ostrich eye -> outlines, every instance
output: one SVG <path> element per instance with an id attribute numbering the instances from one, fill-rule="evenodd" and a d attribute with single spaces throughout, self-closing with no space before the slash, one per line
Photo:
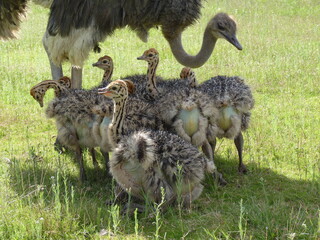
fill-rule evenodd
<path id="1" fill-rule="evenodd" d="M 154 55 L 150 53 L 148 56 L 148 57 L 152 57 Z"/>
<path id="2" fill-rule="evenodd" d="M 218 29 L 222 31 L 226 30 L 225 29 L 225 28 L 222 23 L 218 23 Z"/>
<path id="3" fill-rule="evenodd" d="M 108 61 L 107 60 L 103 60 L 103 62 L 105 65 Z"/>
<path id="4" fill-rule="evenodd" d="M 110 89 L 115 90 L 117 89 L 117 88 L 115 86 Z"/>

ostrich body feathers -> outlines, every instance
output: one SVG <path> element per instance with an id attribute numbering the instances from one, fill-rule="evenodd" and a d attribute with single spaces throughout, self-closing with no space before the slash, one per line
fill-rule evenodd
<path id="1" fill-rule="evenodd" d="M 4 40 L 13 39 L 17 37 L 17 32 L 19 31 L 21 22 L 26 15 L 27 7 L 27 0 L 4 0 L 0 1 L 0 40 Z"/>
<path id="2" fill-rule="evenodd" d="M 63 61 L 68 59 L 73 65 L 82 66 L 84 61 L 88 56 L 90 50 L 97 48 L 98 44 L 117 29 L 128 26 L 137 33 L 140 38 L 146 41 L 149 29 L 161 25 L 163 33 L 166 38 L 170 38 L 194 22 L 199 18 L 200 14 L 201 0 L 133 0 L 129 1 L 119 0 L 54 0 L 50 8 L 50 13 L 46 33 L 43 40 L 49 51 L 51 59 L 57 66 Z"/>
<path id="3" fill-rule="evenodd" d="M 213 163 L 208 161 L 194 146 L 175 135 L 162 131 L 136 131 L 127 136 L 123 137 L 117 146 L 110 161 L 110 171 L 118 183 L 126 190 L 130 189 L 132 195 L 141 199 L 147 194 L 153 201 L 160 202 L 162 197 L 161 188 L 165 189 L 165 199 L 169 200 L 173 198 L 177 198 L 177 189 L 178 183 L 181 188 L 181 196 L 190 195 L 191 201 L 197 198 L 200 194 L 202 190 L 201 182 L 204 178 L 205 172 L 213 172 L 215 169 Z"/>
<path id="4" fill-rule="evenodd" d="M 254 100 L 249 86 L 244 83 L 244 80 L 239 77 L 216 76 L 207 81 L 206 81 L 199 85 L 198 89 L 210 98 L 210 104 L 213 104 L 217 108 L 219 112 L 211 113 L 207 110 L 211 125 L 209 131 L 210 139 L 217 137 L 221 138 L 225 137 L 233 139 L 238 135 L 241 130 L 246 130 L 249 126 L 251 113 L 250 112 L 254 105 Z"/>

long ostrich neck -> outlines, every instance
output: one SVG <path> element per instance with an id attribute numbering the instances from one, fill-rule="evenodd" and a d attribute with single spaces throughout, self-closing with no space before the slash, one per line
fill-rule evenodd
<path id="1" fill-rule="evenodd" d="M 196 74 L 192 73 L 187 77 L 189 86 L 194 88 L 195 87 L 197 86 L 197 82 L 195 76 L 195 75 Z"/>
<path id="2" fill-rule="evenodd" d="M 147 79 L 147 92 L 153 96 L 154 97 L 156 97 L 158 95 L 158 91 L 156 85 L 156 73 L 157 67 L 159 62 L 158 59 L 154 59 L 153 61 L 148 62 Z"/>
<path id="3" fill-rule="evenodd" d="M 114 108 L 113 117 L 112 121 L 109 126 L 109 138 L 113 147 L 116 147 L 117 144 L 120 140 L 123 133 L 123 122 L 126 114 L 126 110 L 125 109 L 127 97 L 123 97 L 125 98 L 118 98 L 114 99 Z"/>
<path id="4" fill-rule="evenodd" d="M 103 76 L 102 81 L 104 83 L 110 83 L 110 80 L 113 73 L 113 66 L 110 66 L 110 68 L 106 69 Z"/>
<path id="5" fill-rule="evenodd" d="M 57 81 L 48 80 L 41 83 L 40 84 L 36 86 L 39 87 L 39 88 L 44 90 L 43 92 L 43 96 L 47 90 L 51 88 L 54 89 L 55 96 L 57 97 L 61 95 L 61 93 L 65 88 L 59 84 L 58 85 Z"/>
<path id="6" fill-rule="evenodd" d="M 58 84 L 54 83 L 55 84 L 50 84 L 50 85 L 54 90 L 55 96 L 58 97 L 60 96 L 62 92 L 65 88 Z"/>
<path id="7" fill-rule="evenodd" d="M 171 39 L 167 38 L 168 41 L 172 52 L 175 57 L 180 64 L 193 68 L 197 68 L 201 66 L 208 60 L 212 53 L 216 43 L 217 39 L 217 38 L 212 35 L 207 27 L 204 33 L 203 38 L 202 44 L 201 48 L 199 52 L 196 56 L 188 55 L 190 54 L 186 53 L 182 45 L 182 41 L 181 39 L 182 33 L 180 32 L 176 37 Z"/>

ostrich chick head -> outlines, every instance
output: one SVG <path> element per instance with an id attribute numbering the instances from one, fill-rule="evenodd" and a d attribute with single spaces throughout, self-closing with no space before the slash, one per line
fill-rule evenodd
<path id="1" fill-rule="evenodd" d="M 129 94 L 133 93 L 135 88 L 133 82 L 129 80 L 123 80 L 119 79 L 110 83 L 107 87 L 98 89 L 98 93 L 106 96 L 109 98 L 113 99 L 115 102 L 120 101 L 124 98 L 126 98 L 128 95 Z"/>
<path id="2" fill-rule="evenodd" d="M 196 87 L 197 85 L 196 76 L 195 78 L 195 73 L 192 69 L 188 67 L 183 67 L 181 71 L 180 76 L 181 79 L 184 79 L 188 81 L 188 85 L 191 87 Z"/>
<path id="3" fill-rule="evenodd" d="M 144 54 L 136 59 L 139 60 L 144 60 L 148 62 L 151 62 L 158 61 L 159 57 L 159 54 L 157 50 L 153 48 L 151 48 L 147 50 L 143 53 Z"/>
<path id="4" fill-rule="evenodd" d="M 93 67 L 97 67 L 104 70 L 108 70 L 113 69 L 113 62 L 112 58 L 106 55 L 104 56 L 99 58 L 97 62 L 92 64 Z"/>

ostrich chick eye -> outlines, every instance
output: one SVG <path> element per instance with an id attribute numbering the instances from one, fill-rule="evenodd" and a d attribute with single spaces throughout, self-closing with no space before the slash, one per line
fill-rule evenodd
<path id="1" fill-rule="evenodd" d="M 108 61 L 107 60 L 103 60 L 103 62 L 105 65 Z"/>
<path id="2" fill-rule="evenodd" d="M 152 57 L 154 55 L 150 53 L 148 56 L 148 57 Z"/>
<path id="3" fill-rule="evenodd" d="M 114 90 L 118 89 L 115 87 L 110 88 L 113 90 Z"/>

